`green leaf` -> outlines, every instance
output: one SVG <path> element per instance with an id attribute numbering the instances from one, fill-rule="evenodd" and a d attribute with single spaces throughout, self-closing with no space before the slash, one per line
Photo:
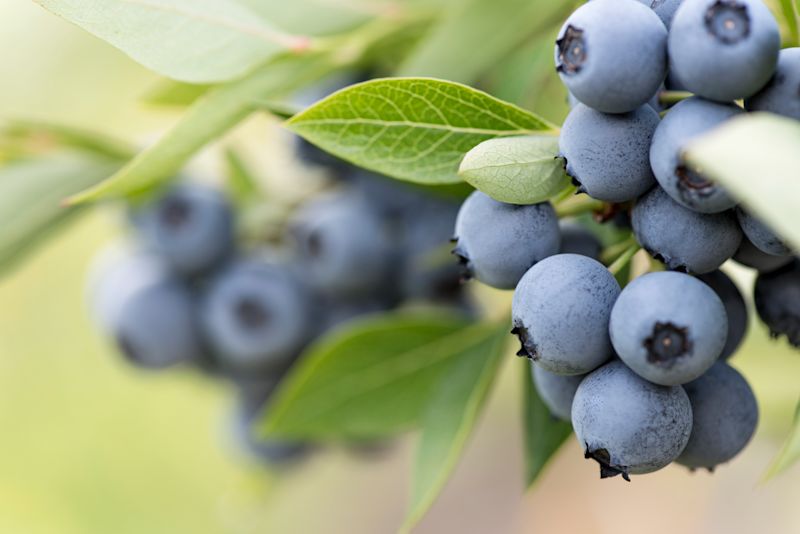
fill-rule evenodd
<path id="1" fill-rule="evenodd" d="M 232 197 L 241 205 L 253 200 L 258 194 L 258 179 L 251 171 L 240 155 L 234 149 L 228 149 L 225 153 L 225 159 L 228 181 L 227 185 Z"/>
<path id="2" fill-rule="evenodd" d="M 243 4 L 259 15 L 262 19 L 271 21 L 275 25 L 290 32 L 314 35 L 329 35 L 343 32 L 367 21 L 373 16 L 388 12 L 392 7 L 388 1 L 366 0 L 351 1 L 311 0 L 292 0 L 288 2 L 281 2 L 258 0 L 242 0 Z"/>
<path id="3" fill-rule="evenodd" d="M 554 126 L 527 111 L 461 84 L 426 78 L 395 78 L 373 80 L 346 88 L 327 97 L 291 119 L 287 124 L 291 130 L 336 156 L 368 169 L 403 180 L 428 184 L 457 183 L 460 179 L 457 173 L 461 159 L 468 151 L 483 141 L 498 137 L 522 135 L 555 130 Z"/>
<path id="4" fill-rule="evenodd" d="M 553 136 L 526 136 L 491 139 L 480 144 L 468 152 L 462 161 L 459 170 L 459 175 L 468 183 L 498 201 L 516 204 L 532 204 L 544 201 L 562 191 L 570 182 L 565 172 L 563 159 L 558 157 L 558 138 Z"/>
<path id="5" fill-rule="evenodd" d="M 800 167 L 800 121 L 763 113 L 752 113 L 735 118 L 690 144 L 685 153 L 686 160 L 705 175 L 723 185 L 750 210 L 800 251 L 800 212 L 797 208 L 797 200 L 800 196 L 800 182 L 797 178 Z"/>
<path id="6" fill-rule="evenodd" d="M 275 28 L 237 0 L 51 0 L 35 0 L 38 4 L 118 48 L 146 67 L 166 76 L 187 82 L 204 83 L 224 81 L 239 77 L 280 52 L 303 49 L 308 46 L 308 39 L 288 34 Z"/>
<path id="7" fill-rule="evenodd" d="M 496 324 L 479 324 L 459 334 L 471 340 L 471 344 L 461 348 L 461 352 L 451 362 L 429 401 L 421 422 L 422 429 L 414 467 L 410 508 L 401 531 L 406 533 L 423 517 L 441 491 L 456 465 L 486 400 L 499 368 L 509 339 L 505 321 L 500 329 Z"/>
<path id="8" fill-rule="evenodd" d="M 570 424 L 554 418 L 539 396 L 534 386 L 531 374 L 532 370 L 530 362 L 526 360 L 520 360 L 524 392 L 524 410 L 523 408 L 526 467 L 526 482 L 529 487 L 537 480 L 551 458 L 571 434 L 572 430 Z"/>
<path id="9" fill-rule="evenodd" d="M 146 193 L 174 176 L 194 153 L 236 125 L 258 108 L 258 100 L 274 94 L 281 94 L 318 78 L 334 69 L 335 65 L 327 53 L 309 53 L 301 56 L 293 55 L 283 56 L 241 80 L 220 86 L 201 98 L 190 107 L 180 121 L 154 145 L 138 155 L 117 173 L 97 186 L 70 198 L 71 203 L 93 201 L 108 197 L 134 196 Z"/>
<path id="10" fill-rule="evenodd" d="M 381 437 L 407 430 L 416 423 L 427 406 L 429 398 L 452 361 L 473 343 L 474 336 L 465 335 L 468 322 L 459 316 L 391 314 L 356 322 L 320 340 L 299 363 L 282 383 L 269 409 L 262 426 L 264 433 L 293 438 L 328 439 Z"/>
<path id="11" fill-rule="evenodd" d="M 132 147 L 126 143 L 112 138 L 106 135 L 66 125 L 38 121 L 22 120 L 12 120 L 2 130 L 2 142 L 23 145 L 22 151 L 26 151 L 26 144 L 29 152 L 34 153 L 42 146 L 44 150 L 51 151 L 57 148 L 71 148 L 108 158 L 122 160 L 130 159 L 135 153 Z"/>
<path id="12" fill-rule="evenodd" d="M 144 96 L 142 100 L 145 104 L 156 106 L 175 107 L 186 107 L 192 104 L 201 97 L 210 91 L 214 86 L 210 84 L 193 84 L 166 79 L 160 81 L 148 92 Z"/>
<path id="13" fill-rule="evenodd" d="M 569 2 L 556 2 L 549 0 L 467 0 L 449 8 L 439 23 L 399 68 L 397 72 L 398 76 L 430 76 L 468 84 L 476 82 L 480 76 L 517 47 L 528 37 L 535 35 L 566 18 L 572 7 Z"/>
<path id="14" fill-rule="evenodd" d="M 20 260 L 54 230 L 59 229 L 78 214 L 80 210 L 62 206 L 62 200 L 67 196 L 102 179 L 119 166 L 117 162 L 80 153 L 55 152 L 38 158 L 19 160 L 0 168 L 0 270 L 4 270 Z"/>
<path id="15" fill-rule="evenodd" d="M 766 481 L 784 472 L 793 465 L 800 459 L 800 404 L 798 404 L 793 424 L 788 438 L 786 442 L 775 460 L 768 470 L 765 476 Z"/>
<path id="16" fill-rule="evenodd" d="M 798 11 L 800 7 L 795 7 L 793 0 L 779 0 L 781 11 L 789 33 L 790 41 L 787 45 L 790 46 L 797 46 L 800 42 L 800 35 L 798 32 Z"/>

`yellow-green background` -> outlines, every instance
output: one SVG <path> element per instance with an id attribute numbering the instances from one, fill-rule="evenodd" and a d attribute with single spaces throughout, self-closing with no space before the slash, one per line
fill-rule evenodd
<path id="1" fill-rule="evenodd" d="M 384 454 L 365 461 L 340 450 L 327 451 L 283 477 L 268 473 L 237 452 L 225 430 L 231 399 L 224 387 L 185 371 L 154 374 L 132 371 L 93 330 L 84 301 L 84 275 L 94 252 L 115 236 L 117 219 L 113 208 L 105 208 L 80 221 L 0 282 L 0 534 L 321 533 L 373 534 L 393 531 L 402 519 L 414 438 L 403 440 Z M 753 323 L 748 341 L 734 363 L 751 379 L 762 406 L 762 422 L 756 440 L 741 457 L 712 476 L 673 467 L 627 484 L 619 480 L 599 481 L 594 465 L 584 461 L 576 442 L 561 451 L 534 491 L 523 493 L 518 400 L 520 360 L 510 358 L 489 407 L 452 482 L 417 532 L 434 533 L 709 533 L 800 533 L 800 467 L 766 484 L 758 483 L 787 430 L 800 388 L 800 354 L 767 340 L 763 326 Z M 156 78 L 114 50 L 25 0 L 0 3 L 0 118 L 37 118 L 100 129 L 137 142 L 147 142 L 175 118 L 136 103 Z M 736 270 L 739 280 L 749 285 L 753 277 Z"/>

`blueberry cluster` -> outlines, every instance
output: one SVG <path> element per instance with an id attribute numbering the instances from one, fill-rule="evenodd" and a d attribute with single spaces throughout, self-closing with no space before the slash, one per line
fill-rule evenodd
<path id="1" fill-rule="evenodd" d="M 533 360 L 533 379 L 541 398 L 555 416 L 571 422 L 586 456 L 600 463 L 602 477 L 651 473 L 673 462 L 710 470 L 734 457 L 749 442 L 759 420 L 756 399 L 744 378 L 727 363 L 742 341 L 748 320 L 747 304 L 735 284 L 718 268 L 730 258 L 760 271 L 754 294 L 757 311 L 775 337 L 785 335 L 793 345 L 800 346 L 800 263 L 784 240 L 746 210 L 720 186 L 683 162 L 682 152 L 690 140 L 747 111 L 770 111 L 800 120 L 800 49 L 781 50 L 777 23 L 761 0 L 591 0 L 576 10 L 563 25 L 555 45 L 555 65 L 574 105 L 560 133 L 560 154 L 578 191 L 606 204 L 608 212 L 629 212 L 634 237 L 654 260 L 652 270 L 622 287 L 600 260 L 600 244 L 590 233 L 559 221 L 550 203 L 510 206 L 476 191 L 462 206 L 455 225 L 456 252 L 469 276 L 496 288 L 514 289 L 512 309 L 513 332 L 521 342 L 520 354 Z M 661 118 L 663 109 L 658 97 L 665 88 L 691 92 Z M 744 100 L 744 110 L 734 102 Z"/>
<path id="2" fill-rule="evenodd" d="M 335 187 L 302 203 L 285 223 L 283 245 L 264 250 L 246 250 L 237 240 L 236 212 L 222 191 L 194 183 L 180 183 L 154 200 L 131 210 L 134 244 L 100 262 L 90 282 L 91 304 L 99 324 L 132 364 L 152 370 L 188 363 L 232 383 L 238 394 L 233 432 L 242 444 L 259 458 L 274 464 L 304 456 L 308 447 L 303 443 L 266 442 L 253 436 L 251 427 L 288 369 L 307 346 L 323 334 L 359 316 L 391 310 L 411 301 L 466 309 L 458 269 L 441 250 L 450 236 L 459 205 L 455 202 L 395 184 L 373 175 L 339 167 Z"/>

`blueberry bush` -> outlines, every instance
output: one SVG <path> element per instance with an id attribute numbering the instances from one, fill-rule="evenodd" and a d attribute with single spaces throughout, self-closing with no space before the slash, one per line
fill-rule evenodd
<path id="1" fill-rule="evenodd" d="M 149 369 L 184 364 L 231 384 L 241 401 L 235 423 L 247 446 L 270 463 L 285 463 L 328 443 L 379 444 L 413 430 L 419 434 L 405 531 L 424 516 L 454 469 L 511 347 L 518 339 L 528 485 L 535 481 L 551 457 L 572 434 L 604 477 L 642 475 L 674 463 L 712 470 L 742 452 L 756 429 L 759 407 L 746 379 L 727 363 L 743 340 L 750 298 L 719 268 L 730 260 L 758 272 L 752 297 L 756 314 L 777 342 L 800 346 L 800 14 L 800 1 L 723 0 L 554 2 L 545 0 L 363 1 L 154 0 L 150 1 L 34 0 L 120 50 L 164 78 L 144 99 L 150 105 L 181 109 L 181 116 L 165 134 L 143 149 L 69 126 L 16 120 L 0 131 L 0 269 L 12 269 L 36 246 L 95 205 L 112 203 L 125 208 L 132 242 L 90 277 L 90 296 L 98 324 L 132 363 Z M 293 154 L 311 171 L 326 174 L 322 189 L 291 205 L 263 196 L 253 167 L 224 136 L 254 115 L 270 115 L 294 136 Z M 197 153 L 223 147 L 224 189 L 208 189 L 186 176 L 185 166 Z M 776 475 L 800 458 L 799 417 L 767 475 Z M 514 295 L 479 307 L 468 292 L 479 283 Z M 555 96 L 564 109 L 532 112 Z"/>

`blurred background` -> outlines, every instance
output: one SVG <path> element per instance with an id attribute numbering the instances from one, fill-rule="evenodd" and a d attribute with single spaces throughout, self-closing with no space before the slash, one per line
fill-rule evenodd
<path id="1" fill-rule="evenodd" d="M 325 450 L 289 472 L 268 472 L 237 450 L 228 435 L 225 417 L 232 401 L 220 385 L 191 372 L 148 373 L 131 369 L 90 323 L 84 297 L 85 275 L 94 252 L 115 238 L 122 227 L 120 211 L 108 205 L 79 220 L 0 281 L 0 500 L 0 532 L 32 534 L 125 533 L 392 533 L 402 521 L 408 491 L 414 435 L 365 460 L 340 449 Z M 798 397 L 799 356 L 782 343 L 770 342 L 761 324 L 752 324 L 747 342 L 732 363 L 750 379 L 761 404 L 762 418 L 756 439 L 741 456 L 712 475 L 673 467 L 628 484 L 619 479 L 600 481 L 594 463 L 582 460 L 582 450 L 572 440 L 561 450 L 533 490 L 524 492 L 519 373 L 526 362 L 510 356 L 478 429 L 445 492 L 415 532 L 424 533 L 674 532 L 697 533 L 800 533 L 800 465 L 766 484 L 760 480 L 785 439 Z M 111 47 L 26 0 L 0 2 L 0 119 L 38 119 L 101 131 L 140 145 L 158 137 L 179 115 L 141 105 L 141 99 L 159 79 Z M 250 122 L 234 134 L 261 152 L 276 188 L 297 188 L 295 172 L 282 170 L 287 157 L 270 153 L 273 139 L 282 138 L 277 125 L 262 118 Z M 560 122 L 567 110 L 554 73 L 531 106 L 545 117 Z M 211 176 L 216 172 L 214 158 L 201 156 L 192 165 Z M 751 274 L 735 268 L 729 270 L 745 288 L 753 282 Z"/>

